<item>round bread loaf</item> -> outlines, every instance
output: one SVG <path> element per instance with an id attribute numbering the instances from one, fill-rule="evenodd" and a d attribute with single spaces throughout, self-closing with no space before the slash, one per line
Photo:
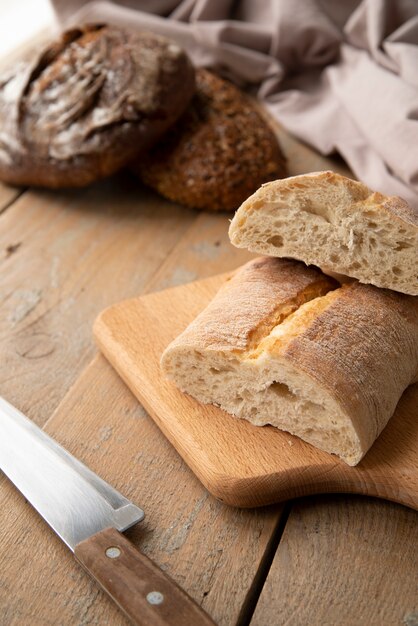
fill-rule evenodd
<path id="1" fill-rule="evenodd" d="M 54 188 L 84 186 L 119 169 L 140 152 L 149 148 L 185 110 L 194 92 L 194 69 L 186 54 L 177 44 L 167 39 L 148 32 L 135 32 L 106 25 L 88 25 L 65 32 L 58 41 L 48 46 L 29 63 L 22 63 L 0 79 L 0 179 L 13 184 L 34 185 Z"/>
<path id="2" fill-rule="evenodd" d="M 234 210 L 264 182 L 286 176 L 285 159 L 274 134 L 249 99 L 230 83 L 203 69 L 196 70 L 196 93 L 186 111 L 178 121 L 148 153 L 134 162 L 132 168 L 145 183 L 169 199 L 194 208 L 213 210 Z"/>

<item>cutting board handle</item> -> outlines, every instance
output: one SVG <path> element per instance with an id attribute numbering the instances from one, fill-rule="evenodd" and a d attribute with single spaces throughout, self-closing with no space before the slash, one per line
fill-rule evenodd
<path id="1" fill-rule="evenodd" d="M 113 528 L 108 528 L 79 543 L 74 550 L 76 558 L 87 571 L 113 599 L 134 624 L 141 626 L 183 626 L 188 623 L 197 626 L 215 626 L 210 617 L 171 579 L 165 574 L 147 557 L 138 551 L 123 535 Z"/>

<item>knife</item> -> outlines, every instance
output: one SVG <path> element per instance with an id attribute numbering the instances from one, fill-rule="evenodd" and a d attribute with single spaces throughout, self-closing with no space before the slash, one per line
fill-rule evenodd
<path id="1" fill-rule="evenodd" d="M 132 623 L 142 626 L 214 626 L 214 622 L 176 583 L 165 574 L 147 557 L 141 553 L 121 533 L 144 518 L 144 512 L 75 458 L 13 406 L 0 397 L 0 468 L 70 549 L 78 561 L 123 610 Z"/>

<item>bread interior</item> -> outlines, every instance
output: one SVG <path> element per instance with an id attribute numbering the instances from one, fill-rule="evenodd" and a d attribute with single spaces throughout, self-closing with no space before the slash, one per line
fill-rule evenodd
<path id="1" fill-rule="evenodd" d="M 385 197 L 360 184 L 349 186 L 334 183 L 325 177 L 315 179 L 314 185 L 309 176 L 304 176 L 266 184 L 242 205 L 231 224 L 230 237 L 233 244 L 251 251 L 277 257 L 292 257 L 318 266 L 326 272 L 330 270 L 381 287 L 387 287 L 413 295 L 418 295 L 417 255 L 418 237 L 414 229 L 382 208 Z"/>
<path id="2" fill-rule="evenodd" d="M 177 386 L 202 402 L 215 404 L 236 417 L 243 418 L 259 426 L 270 424 L 297 436 L 326 452 L 337 455 L 350 465 L 357 464 L 364 453 L 357 433 L 350 419 L 325 388 L 301 371 L 294 368 L 284 356 L 285 346 L 281 346 L 285 337 L 285 343 L 291 339 L 303 319 L 317 309 L 318 300 L 325 300 L 327 296 L 304 303 L 298 310 L 272 329 L 270 333 L 256 347 L 244 352 L 206 350 L 203 352 L 180 346 L 166 352 L 163 358 L 163 366 L 166 374 L 175 380 Z"/>

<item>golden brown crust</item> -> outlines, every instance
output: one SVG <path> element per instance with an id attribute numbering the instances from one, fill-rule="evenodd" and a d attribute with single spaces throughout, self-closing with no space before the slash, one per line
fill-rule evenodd
<path id="1" fill-rule="evenodd" d="M 261 257 L 247 263 L 221 288 L 216 297 L 186 330 L 181 336 L 181 345 L 187 344 L 191 340 L 196 349 L 213 350 L 240 352 L 251 349 L 277 324 L 288 316 L 305 302 L 324 294 L 337 287 L 338 283 L 331 278 L 324 275 L 317 269 L 292 260 Z"/>
<path id="2" fill-rule="evenodd" d="M 392 413 L 404 389 L 414 381 L 418 368 L 418 298 L 354 282 L 343 286 L 332 294 L 325 309 L 310 317 L 283 350 L 281 346 L 272 344 L 270 350 L 272 354 L 279 352 L 294 366 L 303 371 L 331 393 L 348 414 L 352 416 L 356 428 L 371 445 L 387 422 L 388 411 Z"/>
<path id="3" fill-rule="evenodd" d="M 49 187 L 82 186 L 116 171 L 141 151 L 153 144 L 184 110 L 194 92 L 194 70 L 186 55 L 175 43 L 151 33 L 136 33 L 110 26 L 88 25 L 65 32 L 60 40 L 48 46 L 28 64 L 21 64 L 15 71 L 0 79 L 0 179 L 13 184 L 36 185 Z"/>
<path id="4" fill-rule="evenodd" d="M 133 170 L 139 174 L 144 182 L 169 199 L 194 208 L 213 210 L 233 210 L 263 183 L 286 175 L 285 160 L 275 136 L 249 99 L 231 84 L 206 70 L 201 69 L 196 71 L 196 94 L 186 112 L 177 123 L 151 151 L 147 156 L 133 163 Z"/>

